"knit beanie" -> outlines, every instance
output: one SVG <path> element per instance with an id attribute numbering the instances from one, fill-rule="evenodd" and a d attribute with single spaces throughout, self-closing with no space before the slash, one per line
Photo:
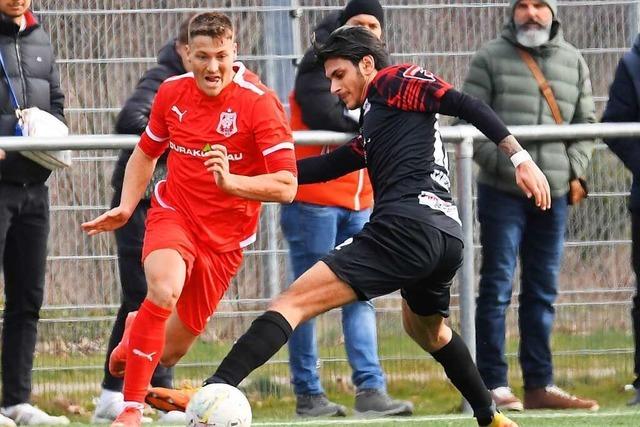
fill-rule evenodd
<path id="1" fill-rule="evenodd" d="M 382 7 L 378 0 L 350 0 L 343 11 L 341 19 L 341 25 L 344 25 L 351 18 L 357 15 L 364 14 L 376 17 L 382 26 L 384 23 L 384 15 Z"/>
<path id="2" fill-rule="evenodd" d="M 554 18 L 557 18 L 557 0 L 540 0 L 542 1 L 551 9 Z M 520 0 L 511 0 L 511 7 L 512 11 L 513 11 L 516 5 Z"/>

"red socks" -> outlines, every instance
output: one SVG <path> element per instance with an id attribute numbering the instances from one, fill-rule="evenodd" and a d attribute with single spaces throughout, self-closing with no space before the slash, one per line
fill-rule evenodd
<path id="1" fill-rule="evenodd" d="M 143 403 L 154 371 L 159 362 L 165 343 L 165 326 L 171 310 L 160 307 L 145 298 L 139 309 L 135 320 L 131 328 L 127 352 L 127 357 L 124 381 L 124 400 L 130 402 L 139 402 Z"/>

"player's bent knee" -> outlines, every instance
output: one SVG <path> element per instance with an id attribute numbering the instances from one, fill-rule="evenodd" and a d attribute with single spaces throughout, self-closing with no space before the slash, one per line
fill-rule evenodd
<path id="1" fill-rule="evenodd" d="M 171 309 L 176 305 L 178 298 L 180 294 L 171 284 L 167 283 L 160 283 L 156 282 L 154 285 L 150 285 L 148 290 L 147 297 L 150 301 L 159 306 L 164 308 Z"/>

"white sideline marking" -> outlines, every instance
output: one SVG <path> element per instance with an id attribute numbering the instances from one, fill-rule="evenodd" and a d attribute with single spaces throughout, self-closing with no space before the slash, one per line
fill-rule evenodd
<path id="1" fill-rule="evenodd" d="M 428 421 L 438 421 L 472 419 L 470 415 L 446 415 L 444 416 L 397 417 L 366 419 L 357 419 L 321 420 L 298 421 L 294 420 L 286 421 L 256 422 L 252 423 L 252 426 L 259 427 L 282 426 L 317 426 L 342 424 L 355 425 L 377 424 L 390 422 L 417 423 Z M 591 417 L 609 417 L 633 415 L 640 414 L 638 410 L 628 410 L 624 411 L 596 412 L 585 411 L 554 413 L 518 414 L 508 413 L 509 417 L 517 420 L 555 418 L 571 418 L 588 416 Z"/>

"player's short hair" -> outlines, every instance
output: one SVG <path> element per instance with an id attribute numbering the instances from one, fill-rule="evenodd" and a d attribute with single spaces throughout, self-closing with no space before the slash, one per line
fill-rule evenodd
<path id="1" fill-rule="evenodd" d="M 182 21 L 179 27 L 177 39 L 178 42 L 184 45 L 188 44 L 189 38 L 189 25 L 193 16 L 194 15 L 192 15 Z"/>
<path id="2" fill-rule="evenodd" d="M 390 65 L 389 54 L 384 43 L 373 34 L 370 30 L 360 26 L 342 26 L 331 33 L 327 41 L 323 44 L 313 42 L 314 51 L 319 62 L 323 64 L 328 60 L 334 58 L 342 58 L 350 61 L 357 66 L 364 56 L 370 55 L 374 58 L 376 70 L 380 70 Z"/>
<path id="3" fill-rule="evenodd" d="M 189 23 L 188 30 L 189 42 L 196 36 L 207 36 L 213 38 L 225 38 L 232 39 L 234 34 L 233 25 L 229 17 L 221 13 L 215 12 L 202 12 L 192 17 Z"/>

